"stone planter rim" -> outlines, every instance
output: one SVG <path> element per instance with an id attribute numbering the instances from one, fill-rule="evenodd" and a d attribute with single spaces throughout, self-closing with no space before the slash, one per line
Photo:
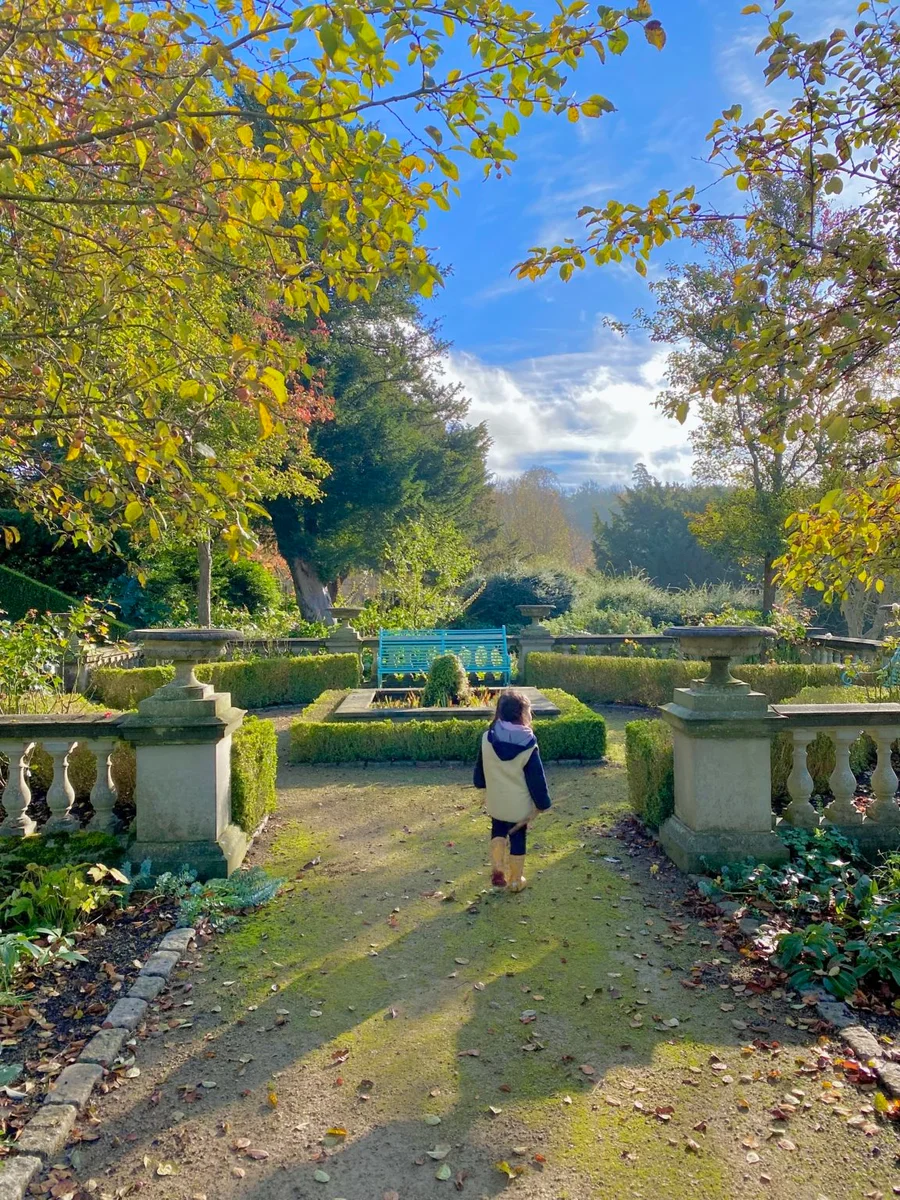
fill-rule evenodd
<path id="1" fill-rule="evenodd" d="M 360 615 L 363 610 L 361 606 L 331 606 L 328 611 L 331 615 L 338 619 L 352 620 L 356 616 Z"/>
<path id="2" fill-rule="evenodd" d="M 556 606 L 551 604 L 525 604 L 516 606 L 518 611 L 524 616 L 537 617 L 549 616 Z"/>
<path id="3" fill-rule="evenodd" d="M 768 639 L 777 637 L 777 631 L 771 627 L 743 625 L 745 626 L 673 626 L 664 630 L 664 636 L 685 640 L 698 640 L 702 638 L 718 639 L 743 637 L 747 638 Z"/>
<path id="4" fill-rule="evenodd" d="M 131 630 L 128 635 L 128 641 L 141 642 L 158 641 L 198 646 L 240 640 L 242 636 L 240 631 L 224 628 L 188 627 L 178 628 L 164 627 Z"/>

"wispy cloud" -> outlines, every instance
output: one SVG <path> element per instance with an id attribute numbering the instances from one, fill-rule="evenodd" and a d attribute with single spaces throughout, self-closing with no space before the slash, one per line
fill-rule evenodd
<path id="1" fill-rule="evenodd" d="M 634 463 L 642 461 L 663 479 L 682 480 L 689 478 L 692 460 L 685 430 L 659 413 L 653 406 L 665 368 L 665 353 L 642 338 L 623 338 L 600 326 L 591 349 L 580 353 L 548 355 L 493 366 L 468 353 L 451 352 L 445 368 L 448 377 L 462 384 L 471 404 L 470 420 L 486 423 L 493 442 L 488 464 L 495 473 L 504 477 L 538 465 L 556 470 L 567 484 L 589 479 L 612 483 L 629 480 Z"/>

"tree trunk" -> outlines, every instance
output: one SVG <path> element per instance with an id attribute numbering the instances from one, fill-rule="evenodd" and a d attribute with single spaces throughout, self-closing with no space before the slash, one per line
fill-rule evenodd
<path id="1" fill-rule="evenodd" d="M 293 555 L 285 558 L 293 581 L 298 606 L 304 619 L 311 621 L 323 621 L 330 625 L 335 622 L 329 611 L 332 603 L 327 585 L 321 580 L 313 567 L 299 556 Z"/>
<path id="2" fill-rule="evenodd" d="M 776 597 L 775 574 L 772 557 L 768 554 L 764 560 L 762 607 L 762 616 L 764 621 L 770 616 Z"/>
<path id="3" fill-rule="evenodd" d="M 207 628 L 211 626 L 212 558 L 211 543 L 207 540 L 198 543 L 198 556 L 199 574 L 197 598 L 198 616 L 198 625 Z"/>

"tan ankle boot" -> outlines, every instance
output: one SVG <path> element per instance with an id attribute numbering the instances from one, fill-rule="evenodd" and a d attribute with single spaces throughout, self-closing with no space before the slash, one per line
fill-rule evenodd
<path id="1" fill-rule="evenodd" d="M 510 856 L 510 870 L 508 887 L 511 892 L 521 892 L 526 886 L 527 882 L 523 874 L 525 858 L 524 854 L 521 856 Z"/>
<path id="2" fill-rule="evenodd" d="M 490 845 L 492 880 L 492 886 L 504 889 L 507 885 L 507 876 L 508 842 L 506 838 L 497 837 L 492 839 Z"/>

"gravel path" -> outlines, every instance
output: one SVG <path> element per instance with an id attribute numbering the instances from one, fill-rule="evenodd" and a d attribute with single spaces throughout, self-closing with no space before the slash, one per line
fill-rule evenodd
<path id="1" fill-rule="evenodd" d="M 507 1190 L 528 1200 L 665 1197 L 719 1200 L 763 1196 L 789 1200 L 858 1200 L 898 1192 L 897 1134 L 873 1118 L 872 1097 L 846 1084 L 810 1011 L 782 996 L 727 938 L 727 926 L 693 914 L 681 877 L 646 849 L 612 836 L 626 803 L 619 732 L 615 729 L 609 767 L 549 771 L 556 809 L 532 834 L 529 890 L 518 896 L 484 894 L 485 822 L 464 770 L 281 768 L 281 807 L 254 856 L 290 882 L 280 899 L 198 952 L 180 976 L 179 1004 L 137 1048 L 141 1075 L 97 1102 L 99 1141 L 78 1147 L 77 1172 L 85 1196 L 228 1200 L 427 1200 L 453 1195 L 492 1199 Z"/>

